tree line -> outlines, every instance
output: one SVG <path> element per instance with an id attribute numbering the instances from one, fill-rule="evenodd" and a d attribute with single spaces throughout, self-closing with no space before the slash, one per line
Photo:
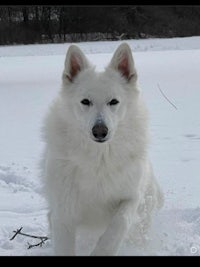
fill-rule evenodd
<path id="1" fill-rule="evenodd" d="M 70 42 L 87 41 L 128 39 L 156 37 L 178 37 L 200 35 L 200 6 L 140 6 L 136 5 L 128 6 L 39 6 L 0 6 L 0 45 L 17 44 L 46 43 Z"/>

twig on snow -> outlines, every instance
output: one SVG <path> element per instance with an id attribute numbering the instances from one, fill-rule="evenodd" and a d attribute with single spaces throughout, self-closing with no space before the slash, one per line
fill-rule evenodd
<path id="1" fill-rule="evenodd" d="M 41 246 L 45 243 L 45 241 L 49 239 L 47 236 L 39 236 L 26 234 L 21 232 L 21 230 L 24 228 L 22 227 L 20 228 L 15 231 L 12 232 L 16 233 L 9 239 L 12 240 L 18 235 L 22 235 L 24 236 L 33 238 L 38 239 L 41 241 L 35 244 L 30 244 L 28 241 L 28 249 L 38 246 L 42 247 Z"/>
<path id="2" fill-rule="evenodd" d="M 22 228 L 15 230 L 17 231 L 13 231 L 15 234 L 9 239 L 12 240 L 18 235 L 16 234 L 20 234 L 23 227 L 20 227 Z"/>
<path id="3" fill-rule="evenodd" d="M 158 83 L 157 85 L 159 90 L 165 99 L 177 110 L 177 108 L 167 97 L 163 92 L 160 87 Z"/>
<path id="4" fill-rule="evenodd" d="M 31 249 L 31 248 L 39 246 L 42 247 L 42 246 L 45 242 L 45 241 L 49 239 L 48 237 L 44 237 L 46 238 L 41 238 L 40 237 L 41 241 L 35 244 L 31 244 L 28 242 L 27 241 L 28 247 L 27 249 Z"/>

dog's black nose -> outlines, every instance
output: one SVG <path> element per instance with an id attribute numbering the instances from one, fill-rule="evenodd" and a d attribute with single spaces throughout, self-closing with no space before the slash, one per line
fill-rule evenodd
<path id="1" fill-rule="evenodd" d="M 101 141 L 99 142 L 103 141 L 103 139 L 107 136 L 108 132 L 108 129 L 105 124 L 101 123 L 96 124 L 92 129 L 92 132 L 94 136 L 97 140 L 97 141 Z"/>

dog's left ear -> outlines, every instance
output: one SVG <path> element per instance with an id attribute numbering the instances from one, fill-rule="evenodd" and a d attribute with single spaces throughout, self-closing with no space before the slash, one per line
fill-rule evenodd
<path id="1" fill-rule="evenodd" d="M 132 52 L 128 44 L 126 43 L 122 43 L 117 49 L 114 54 L 108 67 L 120 72 L 120 73 L 127 81 L 128 82 L 132 81 L 136 81 L 137 77 L 136 69 L 135 69 L 134 65 L 134 61 L 132 56 Z"/>
<path id="2" fill-rule="evenodd" d="M 63 79 L 68 81 L 69 82 L 73 82 L 73 81 L 79 73 L 80 72 L 90 67 L 90 64 L 88 60 L 84 54 L 80 49 L 79 47 L 75 45 L 71 45 L 68 50 L 67 53 L 65 61 L 65 68 L 63 74 Z"/>

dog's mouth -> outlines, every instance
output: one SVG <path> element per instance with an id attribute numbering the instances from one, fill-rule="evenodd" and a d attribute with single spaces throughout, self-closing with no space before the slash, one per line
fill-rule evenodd
<path id="1" fill-rule="evenodd" d="M 107 141 L 109 139 L 92 139 L 96 142 L 99 143 L 103 143 Z"/>
<path id="2" fill-rule="evenodd" d="M 99 144 L 105 143 L 109 141 L 111 136 L 109 135 L 107 135 L 107 136 L 103 138 L 100 138 L 94 137 L 91 133 L 90 137 L 92 140 L 93 141 L 96 143 L 100 143 Z"/>

